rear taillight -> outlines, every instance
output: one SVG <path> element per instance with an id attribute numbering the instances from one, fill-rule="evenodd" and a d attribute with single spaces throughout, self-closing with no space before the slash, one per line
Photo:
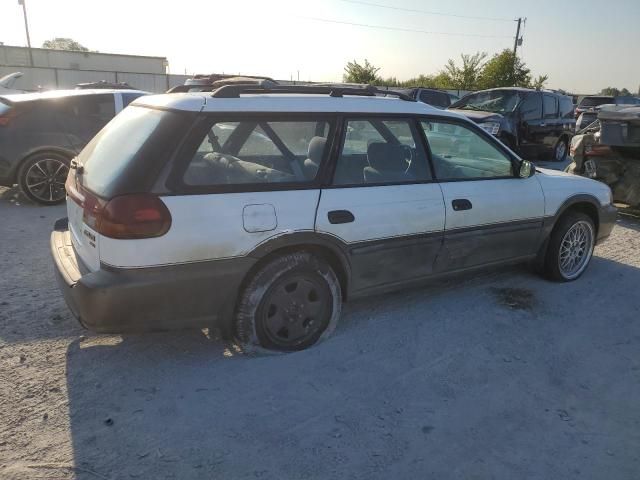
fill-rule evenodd
<path id="1" fill-rule="evenodd" d="M 589 157 L 598 156 L 606 156 L 611 154 L 612 152 L 609 146 L 605 145 L 597 144 L 593 144 L 591 145 L 586 145 L 585 150 L 585 156 L 591 156 Z"/>
<path id="2" fill-rule="evenodd" d="M 85 195 L 83 220 L 87 225 L 106 237 L 117 239 L 137 239 L 158 237 L 164 235 L 170 228 L 172 221 L 171 214 L 162 200 L 157 196 L 150 194 L 129 194 L 115 197 L 107 202 L 92 195 Z"/>

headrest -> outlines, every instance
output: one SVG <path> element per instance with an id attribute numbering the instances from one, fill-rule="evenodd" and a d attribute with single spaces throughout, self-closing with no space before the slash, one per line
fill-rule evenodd
<path id="1" fill-rule="evenodd" d="M 326 144 L 327 139 L 322 137 L 315 136 L 311 140 L 309 144 L 308 151 L 308 158 L 312 160 L 315 163 L 319 165 L 321 162 Z"/>
<path id="2" fill-rule="evenodd" d="M 407 150 L 405 146 L 379 142 L 372 142 L 368 147 L 367 153 L 368 161 L 371 167 L 381 171 L 396 172 L 404 172 L 407 168 L 407 164 L 406 160 L 407 154 Z"/>

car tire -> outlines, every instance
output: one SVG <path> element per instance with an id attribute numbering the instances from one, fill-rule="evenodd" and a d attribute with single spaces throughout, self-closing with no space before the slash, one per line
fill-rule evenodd
<path id="1" fill-rule="evenodd" d="M 560 139 L 556 144 L 553 150 L 553 160 L 557 162 L 563 162 L 566 160 L 568 153 L 568 143 L 566 139 Z"/>
<path id="2" fill-rule="evenodd" d="M 62 202 L 66 199 L 65 183 L 69 168 L 70 159 L 65 155 L 55 152 L 40 152 L 27 158 L 20 166 L 17 177 L 19 187 L 22 192 L 29 200 L 42 205 L 54 205 Z"/>
<path id="3" fill-rule="evenodd" d="M 544 272 L 548 278 L 555 281 L 566 282 L 575 280 L 581 276 L 587 268 L 592 256 L 595 243 L 595 228 L 594 223 L 588 215 L 580 212 L 569 212 L 561 217 L 551 234 L 545 257 Z"/>
<path id="4" fill-rule="evenodd" d="M 235 315 L 235 336 L 238 343 L 247 351 L 259 346 L 265 349 L 284 352 L 303 350 L 328 337 L 334 330 L 341 312 L 342 300 L 341 287 L 335 272 L 324 260 L 306 252 L 296 252 L 277 257 L 266 264 L 255 273 L 241 293 Z"/>

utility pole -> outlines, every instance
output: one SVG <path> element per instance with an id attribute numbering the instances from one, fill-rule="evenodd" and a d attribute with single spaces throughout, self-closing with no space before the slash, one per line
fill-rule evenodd
<path id="1" fill-rule="evenodd" d="M 26 0 L 18 0 L 18 5 L 22 5 L 25 27 L 26 34 L 30 61 L 30 66 L 34 67 L 33 56 L 31 46 L 29 31 L 27 17 L 26 4 Z"/>
<path id="2" fill-rule="evenodd" d="M 521 43 L 520 32 L 521 28 L 522 18 L 520 17 L 516 20 L 517 22 L 517 30 L 514 43 L 514 47 L 513 51 L 514 57 L 515 58 L 517 54 L 517 48 Z"/>

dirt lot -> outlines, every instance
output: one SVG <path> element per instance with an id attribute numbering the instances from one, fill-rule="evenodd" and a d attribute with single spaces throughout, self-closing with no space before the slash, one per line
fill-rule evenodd
<path id="1" fill-rule="evenodd" d="M 137 336 L 97 336 L 82 330 L 70 316 L 56 287 L 48 250 L 48 235 L 54 220 L 64 215 L 64 207 L 42 208 L 16 201 L 14 191 L 0 191 L 0 479 L 98 479 L 281 478 L 354 479 L 390 478 L 539 479 L 633 479 L 640 470 L 640 222 L 620 219 L 609 242 L 597 248 L 593 263 L 582 279 L 570 284 L 547 283 L 521 267 L 349 304 L 334 336 L 312 350 L 288 355 L 246 356 L 198 331 Z"/>

